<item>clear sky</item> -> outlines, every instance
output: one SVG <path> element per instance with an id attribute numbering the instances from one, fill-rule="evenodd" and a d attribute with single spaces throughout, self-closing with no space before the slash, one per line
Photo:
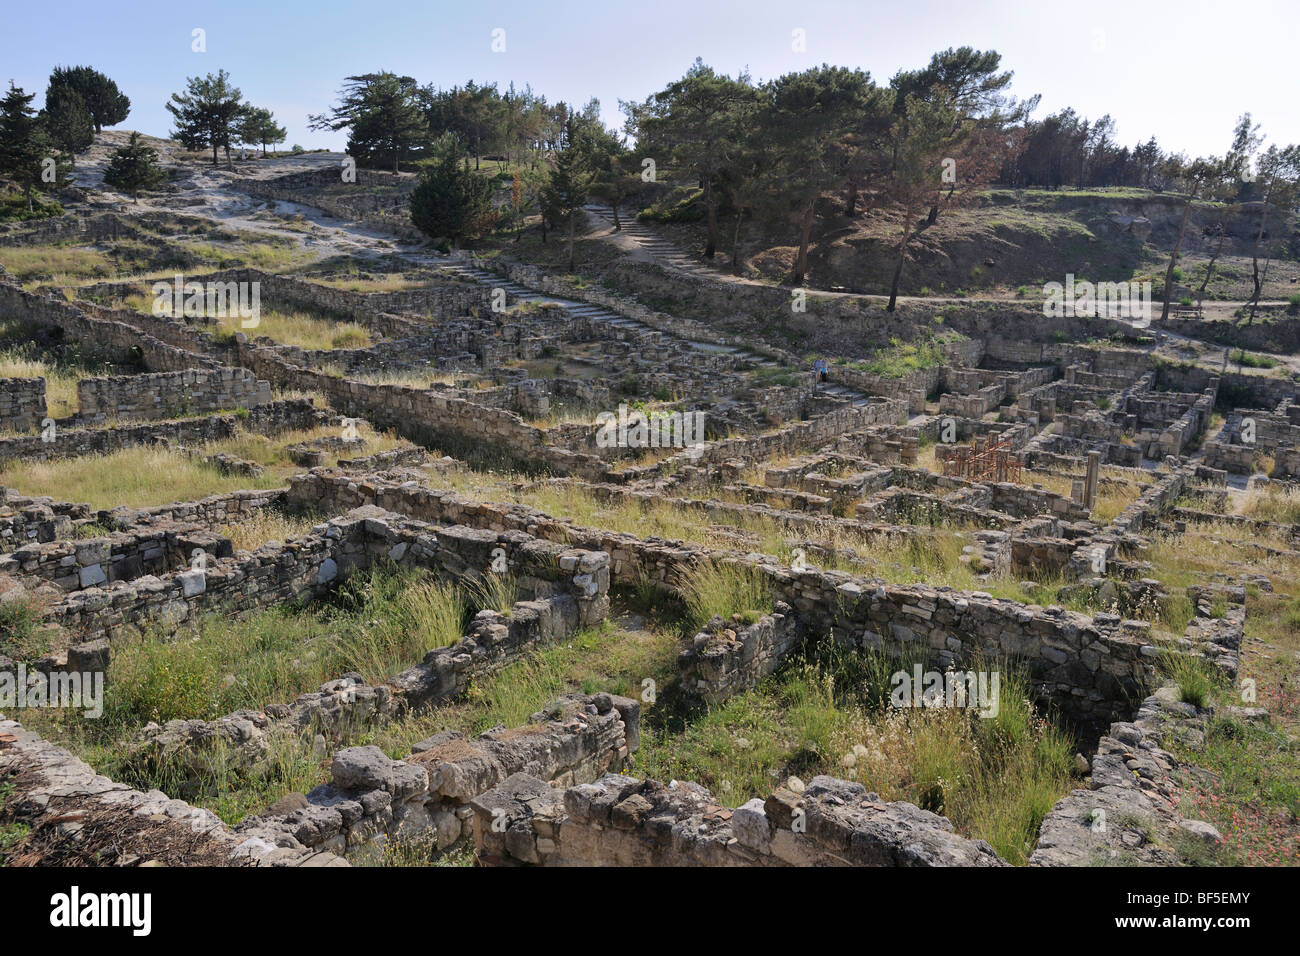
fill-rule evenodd
<path id="1" fill-rule="evenodd" d="M 272 109 L 289 134 L 286 145 L 343 147 L 344 135 L 308 131 L 305 116 L 329 107 L 345 75 L 387 69 L 444 87 L 474 81 L 531 87 L 552 101 L 600 99 L 607 124 L 621 126 L 618 99 L 641 99 L 683 73 L 697 55 L 723 73 L 747 68 L 757 81 L 824 62 L 861 67 L 883 84 L 897 69 L 923 66 L 932 52 L 961 44 L 1000 51 L 1017 95 L 1043 94 L 1038 118 L 1067 105 L 1092 118 L 1110 112 L 1125 146 L 1155 135 L 1164 149 L 1199 154 L 1225 151 L 1236 116 L 1250 110 L 1271 142 L 1300 143 L 1300 1 L 1290 0 L 1084 0 L 1074 3 L 1023 0 L 745 0 L 462 0 L 453 3 L 406 0 L 223 0 L 195 4 L 179 0 L 53 0 L 9 3 L 0 20 L 0 84 L 12 80 L 41 99 L 53 65 L 92 65 L 112 77 L 132 100 L 132 113 L 120 127 L 165 136 L 171 128 L 163 103 L 191 76 L 226 68 L 249 101 Z M 193 52 L 192 30 L 206 32 L 206 52 Z M 491 50 L 495 29 L 504 30 L 505 52 Z M 804 30 L 806 50 L 794 50 L 793 31 Z"/>

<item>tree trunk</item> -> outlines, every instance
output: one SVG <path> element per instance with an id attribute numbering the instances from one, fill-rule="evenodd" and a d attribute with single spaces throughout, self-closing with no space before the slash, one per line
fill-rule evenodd
<path id="1" fill-rule="evenodd" d="M 706 208 L 707 232 L 706 247 L 704 253 L 704 258 L 711 260 L 715 254 L 717 243 L 717 226 L 716 201 L 713 195 L 711 175 L 704 178 L 704 197 Z"/>
<path id="2" fill-rule="evenodd" d="M 743 215 L 743 211 L 738 211 L 736 215 L 736 221 L 733 233 L 732 256 L 732 273 L 738 276 L 742 274 L 742 264 L 740 240 Z"/>
<path id="3" fill-rule="evenodd" d="M 1213 253 L 1208 263 L 1205 277 L 1197 294 L 1197 313 L 1203 312 L 1203 300 L 1214 270 L 1215 264 L 1223 248 L 1227 233 L 1220 224 L 1220 233 Z"/>
<path id="4" fill-rule="evenodd" d="M 845 215 L 848 217 L 854 217 L 856 208 L 856 202 L 858 198 L 858 186 L 856 182 L 849 183 L 849 191 L 845 206 Z"/>
<path id="5" fill-rule="evenodd" d="M 898 291 L 905 260 L 905 250 L 911 236 L 911 230 L 905 227 L 902 240 L 899 246 L 896 267 L 893 275 L 887 311 L 892 313 L 895 309 Z M 908 221 L 911 217 L 909 212 Z"/>
<path id="6" fill-rule="evenodd" d="M 807 270 L 807 256 L 811 230 L 814 218 L 815 197 L 809 201 L 805 211 L 801 227 L 800 243 L 795 265 L 794 274 L 792 278 L 794 284 L 800 285 L 804 282 Z"/>
<path id="7" fill-rule="evenodd" d="M 575 233 L 577 209 L 570 210 L 568 236 L 568 271 L 570 274 L 574 273 L 575 265 Z"/>
<path id="8" fill-rule="evenodd" d="M 1163 303 L 1162 308 L 1161 321 L 1167 319 L 1172 295 L 1173 272 L 1176 264 L 1178 255 L 1183 239 L 1191 205 L 1195 198 L 1195 193 L 1191 192 L 1186 202 L 1177 238 L 1166 273 Z"/>
<path id="9" fill-rule="evenodd" d="M 617 232 L 621 232 L 621 223 L 619 213 L 619 197 L 616 193 L 614 200 L 611 203 L 613 214 L 615 230 Z"/>
<path id="10" fill-rule="evenodd" d="M 1252 251 L 1252 271 L 1253 291 L 1247 325 L 1253 323 L 1258 303 L 1262 294 L 1262 279 L 1259 267 L 1259 249 L 1265 233 L 1268 210 L 1271 199 L 1272 181 L 1270 181 L 1269 189 L 1266 191 L 1261 216 L 1261 222 Z"/>

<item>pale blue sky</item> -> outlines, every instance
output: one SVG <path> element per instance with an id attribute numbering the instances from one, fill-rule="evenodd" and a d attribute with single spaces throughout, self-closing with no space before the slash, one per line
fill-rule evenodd
<path id="1" fill-rule="evenodd" d="M 132 114 L 122 126 L 165 136 L 171 127 L 162 105 L 188 76 L 226 69 L 250 101 L 272 108 L 289 132 L 288 144 L 342 148 L 344 135 L 309 132 L 305 114 L 325 111 L 345 75 L 386 68 L 446 87 L 467 81 L 528 84 L 552 100 L 600 98 L 607 123 L 619 125 L 618 99 L 641 99 L 683 73 L 697 55 L 728 74 L 746 67 L 759 80 L 826 61 L 867 69 L 882 84 L 898 69 L 923 65 L 934 51 L 962 44 L 999 50 L 1019 96 L 1043 93 L 1039 117 L 1067 105 L 1092 118 L 1109 112 L 1117 121 L 1119 141 L 1129 146 L 1154 133 L 1164 148 L 1197 154 L 1224 151 L 1236 116 L 1249 109 L 1272 142 L 1300 142 L 1300 4 L 1293 0 L 1088 0 L 1076 3 L 913 0 L 841 2 L 653 0 L 548 0 L 480 2 L 226 0 L 222 2 L 63 0 L 6 4 L 0 41 L 0 76 L 41 95 L 53 64 L 90 64 L 112 76 L 132 100 Z M 191 51 L 191 30 L 206 30 L 207 52 Z M 493 28 L 505 29 L 506 52 L 491 52 Z M 792 50 L 792 30 L 806 30 L 806 53 Z"/>

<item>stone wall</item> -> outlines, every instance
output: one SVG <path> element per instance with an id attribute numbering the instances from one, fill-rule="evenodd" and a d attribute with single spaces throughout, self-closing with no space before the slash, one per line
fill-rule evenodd
<path id="1" fill-rule="evenodd" d="M 594 783 L 560 790 L 529 774 L 519 772 L 472 800 L 476 862 L 490 866 L 979 866 L 1005 866 L 989 844 L 954 835 L 951 821 L 910 804 L 885 802 L 859 784 L 819 775 L 799 791 L 785 788 L 733 810 L 723 807 L 710 792 L 694 783 L 644 781 L 623 775 L 606 774 Z"/>
<path id="2" fill-rule="evenodd" d="M 0 378 L 0 431 L 10 430 L 18 432 L 25 432 L 38 427 L 47 416 L 45 378 Z"/>
<path id="3" fill-rule="evenodd" d="M 28 825 L 36 833 L 46 833 L 58 826 L 59 842 L 70 843 L 66 833 L 77 833 L 76 852 L 84 860 L 127 866 L 145 863 L 174 865 L 329 866 L 347 864 L 332 854 L 281 845 L 234 832 L 211 812 L 168 797 L 158 790 L 143 792 L 109 780 L 62 748 L 0 715 L 0 779 L 13 775 L 23 781 L 22 790 L 5 801 L 6 816 Z M 85 827 L 83 821 L 98 816 L 100 827 Z M 159 852 L 169 854 L 163 861 L 156 858 Z M 119 818 L 128 826 L 112 825 Z"/>
<path id="4" fill-rule="evenodd" d="M 178 372 L 125 376 L 98 377 L 82 379 L 78 382 L 79 421 L 97 423 L 117 419 L 159 419 L 199 413 L 250 407 L 272 401 L 269 382 L 259 380 L 246 369 L 225 367 L 218 369 L 189 369 Z"/>
<path id="5" fill-rule="evenodd" d="M 742 626 L 716 618 L 679 653 L 677 662 L 683 696 L 695 705 L 706 707 L 715 706 L 733 695 L 755 686 L 779 667 L 789 653 L 802 643 L 807 634 L 804 623 L 787 604 L 778 603 L 771 615 L 765 615 L 752 625 Z"/>
<path id="6" fill-rule="evenodd" d="M 361 508 L 317 527 L 309 534 L 289 542 L 271 542 L 255 550 L 207 561 L 205 567 L 159 575 L 149 574 L 76 590 L 46 610 L 46 620 L 87 638 L 113 636 L 149 623 L 168 632 L 195 621 L 203 614 L 243 615 L 271 606 L 317 597 L 343 578 L 381 558 L 406 566 L 425 567 L 454 578 L 486 576 L 500 548 L 508 571 L 515 575 L 524 596 L 547 597 L 556 593 L 572 593 L 582 627 L 600 621 L 608 611 L 608 558 L 604 555 L 591 556 L 561 544 L 535 539 L 521 531 L 495 532 L 463 527 L 434 527 L 374 508 Z"/>
<path id="7" fill-rule="evenodd" d="M 525 727 L 493 730 L 470 739 L 455 731 L 444 732 L 413 745 L 411 756 L 402 761 L 391 760 L 375 746 L 345 748 L 334 755 L 331 768 L 332 781 L 313 790 L 293 808 L 277 809 L 243 821 L 238 832 L 275 844 L 308 847 L 339 853 L 349 849 L 373 859 L 389 840 L 432 850 L 446 850 L 472 829 L 470 801 L 515 774 L 526 773 L 560 787 L 583 783 L 620 769 L 639 741 L 639 703 L 629 699 L 600 694 L 566 696 L 533 716 Z"/>
<path id="8" fill-rule="evenodd" d="M 51 441 L 39 435 L 0 438 L 0 464 L 14 460 L 46 460 L 104 454 L 131 447 L 154 444 L 162 440 L 182 446 L 203 444 L 233 438 L 242 429 L 260 434 L 273 435 L 284 431 L 313 427 L 328 417 L 308 399 L 293 399 L 258 405 L 244 414 L 230 414 L 104 427 L 80 428 L 57 428 Z"/>
<path id="9" fill-rule="evenodd" d="M 0 313 L 19 321 L 60 328 L 70 338 L 81 343 L 85 351 L 127 366 L 142 364 L 151 371 L 170 372 L 193 368 L 217 368 L 221 363 L 216 360 L 168 343 L 137 326 L 134 315 L 131 322 L 99 317 L 59 296 L 28 292 L 12 282 L 0 280 Z"/>
<path id="10" fill-rule="evenodd" d="M 0 574 L 11 574 L 50 582 L 65 591 L 75 591 L 115 581 L 132 580 L 146 574 L 165 574 L 190 567 L 197 551 L 216 558 L 227 557 L 233 553 L 230 540 L 193 526 L 178 525 L 170 528 L 135 532 L 118 532 L 106 537 L 30 544 L 0 558 Z"/>

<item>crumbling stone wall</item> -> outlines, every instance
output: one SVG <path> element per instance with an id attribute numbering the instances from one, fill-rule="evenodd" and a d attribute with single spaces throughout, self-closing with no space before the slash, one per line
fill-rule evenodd
<path id="1" fill-rule="evenodd" d="M 789 605 L 778 601 L 772 614 L 765 615 L 751 625 L 743 627 L 717 617 L 680 652 L 677 660 L 683 696 L 692 703 L 702 706 L 715 706 L 736 694 L 755 686 L 765 677 L 775 672 L 788 655 L 802 643 L 806 636 L 806 626 Z"/>
<path id="2" fill-rule="evenodd" d="M 0 431 L 10 430 L 24 432 L 38 427 L 47 415 L 45 378 L 33 378 L 0 378 Z"/>
<path id="3" fill-rule="evenodd" d="M 731 561 L 746 565 L 767 578 L 775 599 L 789 604 L 806 622 L 810 633 L 831 634 L 843 644 L 900 656 L 920 651 L 944 666 L 975 660 L 1012 660 L 1024 666 L 1037 693 L 1057 704 L 1068 716 L 1090 723 L 1120 715 L 1131 696 L 1150 682 L 1153 673 L 1148 642 L 1121 627 L 1099 626 L 1085 616 L 1056 607 L 1045 608 L 992 598 L 984 593 L 918 586 L 898 587 L 836 571 L 794 570 L 725 552 L 673 542 L 646 541 L 627 534 L 584 528 L 520 505 L 494 505 L 467 499 L 453 493 L 374 479 L 362 484 L 325 471 L 294 478 L 285 502 L 325 502 L 338 509 L 370 504 L 425 520 L 449 521 L 494 528 L 514 527 L 610 555 L 610 580 L 633 586 L 644 577 L 668 591 L 682 592 L 691 569 L 704 561 Z M 1161 492 L 1172 501 L 1178 493 L 1166 486 Z"/>
<path id="4" fill-rule="evenodd" d="M 481 865 L 622 866 L 1005 866 L 989 844 L 955 835 L 949 820 L 906 803 L 888 803 L 858 784 L 818 775 L 800 792 L 784 788 L 730 811 L 696 783 L 658 783 L 610 773 L 593 783 L 560 790 L 522 772 L 472 800 L 476 861 Z"/>
<path id="5" fill-rule="evenodd" d="M 45 619 L 83 637 L 113 636 L 147 621 L 171 631 L 205 613 L 242 614 L 278 604 L 315 597 L 352 572 L 383 558 L 403 565 L 429 568 L 455 578 L 484 576 L 492 569 L 497 548 L 503 553 L 507 571 L 515 574 L 523 593 L 537 598 L 569 592 L 577 603 L 577 617 L 583 627 L 603 619 L 608 610 L 608 559 L 605 555 L 589 556 L 558 543 L 536 540 L 522 531 L 494 532 L 462 527 L 436 528 L 370 507 L 334 519 L 291 542 L 271 542 L 255 550 L 205 562 L 207 567 L 99 584 L 71 592 L 64 600 L 49 607 Z"/>
<path id="6" fill-rule="evenodd" d="M 563 787 L 589 781 L 622 767 L 639 742 L 639 703 L 629 699 L 602 694 L 569 696 L 534 714 L 525 727 L 493 730 L 470 739 L 455 731 L 440 733 L 414 745 L 412 755 L 403 761 L 393 761 L 373 746 L 347 748 L 336 753 L 331 768 L 332 782 L 314 789 L 293 809 L 277 810 L 243 821 L 238 832 L 278 845 L 309 847 L 339 853 L 351 849 L 373 856 L 391 839 L 445 851 L 471 829 L 471 800 L 515 774 L 526 773 Z"/>
<path id="7" fill-rule="evenodd" d="M 171 528 L 132 532 L 118 532 L 106 537 L 31 544 L 0 557 L 0 572 L 48 581 L 65 591 L 74 591 L 120 580 L 132 580 L 144 574 L 163 574 L 190 567 L 197 551 L 217 558 L 233 554 L 230 540 L 193 526 L 178 525 Z"/>
<path id="8" fill-rule="evenodd" d="M 28 292 L 10 281 L 0 280 L 0 313 L 20 321 L 61 328 L 68 337 L 81 343 L 87 351 L 127 366 L 140 363 L 152 371 L 168 372 L 194 368 L 215 368 L 221 364 L 216 360 L 168 343 L 139 328 L 133 318 L 132 323 L 96 317 L 84 308 L 68 302 L 60 296 Z"/>
<path id="9" fill-rule="evenodd" d="M 105 840 L 91 828 L 83 828 L 80 822 L 98 813 L 125 813 L 141 822 L 140 846 L 173 844 L 188 847 L 172 864 L 185 865 L 188 857 L 207 865 L 308 866 L 345 866 L 347 862 L 332 854 L 281 845 L 234 832 L 213 813 L 170 798 L 156 790 L 146 793 L 106 778 L 62 748 L 0 715 L 0 777 L 21 774 L 26 782 L 23 791 L 9 801 L 17 815 L 35 831 L 61 822 L 80 834 L 79 849 L 90 857 L 125 865 L 150 861 L 130 853 L 136 846 L 135 838 L 113 827 L 105 828 L 112 840 Z"/>
<path id="10" fill-rule="evenodd" d="M 79 420 L 87 422 L 100 423 L 113 419 L 156 419 L 238 408 L 247 408 L 272 401 L 270 383 L 258 380 L 248 369 L 224 367 L 219 369 L 188 369 L 179 372 L 87 378 L 78 382 Z"/>
<path id="11" fill-rule="evenodd" d="M 242 429 L 262 434 L 272 435 L 288 430 L 314 427 L 327 417 L 306 398 L 265 403 L 250 409 L 247 415 L 226 414 L 203 417 L 104 427 L 74 428 L 56 428 L 52 438 L 40 435 L 0 438 L 0 463 L 15 460 L 45 460 L 105 454 L 122 449 L 164 441 L 181 446 L 198 445 L 233 438 Z"/>

